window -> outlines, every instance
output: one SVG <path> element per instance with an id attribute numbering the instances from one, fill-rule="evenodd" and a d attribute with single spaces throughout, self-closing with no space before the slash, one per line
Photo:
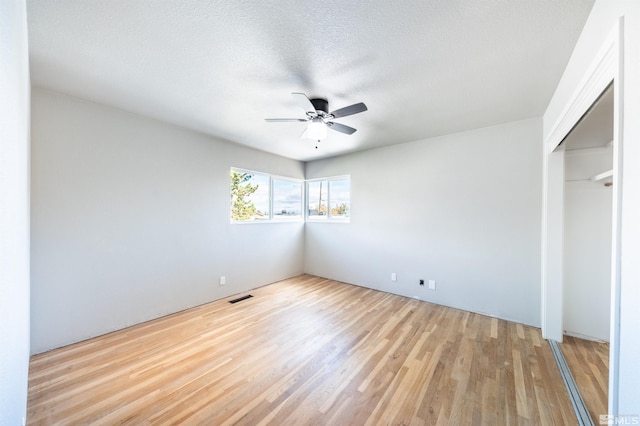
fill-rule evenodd
<path id="1" fill-rule="evenodd" d="M 277 178 L 267 174 L 239 169 L 230 169 L 230 190 L 231 194 L 230 207 L 231 221 L 235 223 L 246 222 L 250 223 L 297 219 L 302 219 L 302 182 L 293 179 Z"/>
<path id="2" fill-rule="evenodd" d="M 232 223 L 264 223 L 282 221 L 299 221 L 303 219 L 303 186 L 301 180 L 276 176 L 242 169 L 232 168 L 230 172 L 230 214 Z M 306 181 L 306 220 L 317 221 L 350 222 L 350 176 L 345 176 Z"/>
<path id="3" fill-rule="evenodd" d="M 318 181 L 312 181 L 307 183 L 307 194 L 308 218 L 323 219 L 327 217 L 328 210 L 327 208 L 328 180 L 320 180 Z"/>
<path id="4" fill-rule="evenodd" d="M 301 219 L 302 205 L 302 182 L 273 178 L 273 215 L 274 219 Z"/>
<path id="5" fill-rule="evenodd" d="M 344 219 L 350 217 L 350 179 L 338 179 L 329 181 L 330 204 L 330 217 Z"/>
<path id="6" fill-rule="evenodd" d="M 310 220 L 331 221 L 349 221 L 350 215 L 350 176 L 342 177 L 330 178 L 307 181 L 307 218 Z"/>

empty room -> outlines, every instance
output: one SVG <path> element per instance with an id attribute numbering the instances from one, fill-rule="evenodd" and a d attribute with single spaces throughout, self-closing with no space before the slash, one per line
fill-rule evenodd
<path id="1" fill-rule="evenodd" d="M 127 424 L 251 425 L 532 424 L 640 424 L 640 154 L 640 2 L 625 0 L 525 0 L 368 2 L 113 0 L 8 0 L 0 4 L 0 425 Z"/>

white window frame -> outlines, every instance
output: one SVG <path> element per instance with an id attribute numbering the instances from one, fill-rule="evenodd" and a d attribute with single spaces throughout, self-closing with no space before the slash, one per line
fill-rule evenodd
<path id="1" fill-rule="evenodd" d="M 266 176 L 269 178 L 269 215 L 268 219 L 258 220 L 236 221 L 231 218 L 231 204 L 228 209 L 230 223 L 243 225 L 250 224 L 280 223 L 285 222 L 302 222 L 305 218 L 304 210 L 305 206 L 305 180 L 282 176 L 264 172 L 256 171 L 238 167 L 231 167 L 229 175 L 232 172 L 256 174 Z M 300 184 L 300 215 L 292 217 L 283 217 L 279 215 L 274 215 L 274 211 L 273 207 L 274 203 L 274 180 L 294 182 Z"/>
<path id="2" fill-rule="evenodd" d="M 305 220 L 309 222 L 320 223 L 350 223 L 351 213 L 351 175 L 338 175 L 340 176 L 324 177 L 305 180 L 305 201 L 304 206 Z M 349 216 L 345 217 L 335 217 L 331 215 L 331 193 L 330 188 L 331 186 L 330 181 L 349 180 Z M 311 182 L 327 181 L 327 216 L 309 216 L 309 192 L 308 187 Z"/>
<path id="3" fill-rule="evenodd" d="M 297 222 L 304 221 L 305 217 L 304 213 L 305 189 L 305 181 L 303 180 L 275 175 L 271 175 L 270 196 L 270 212 L 273 222 Z M 300 202 L 299 207 L 300 215 L 291 217 L 288 216 L 274 215 L 274 203 L 275 199 L 274 194 L 275 187 L 274 182 L 275 180 L 291 182 L 300 184 Z"/>

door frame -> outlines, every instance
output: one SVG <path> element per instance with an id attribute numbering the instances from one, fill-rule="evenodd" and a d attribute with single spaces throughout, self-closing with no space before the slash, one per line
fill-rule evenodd
<path id="1" fill-rule="evenodd" d="M 562 342 L 563 330 L 563 245 L 564 149 L 560 144 L 609 85 L 613 83 L 614 97 L 613 186 L 611 282 L 611 303 L 609 377 L 609 414 L 617 414 L 618 405 L 619 352 L 620 318 L 620 256 L 621 224 L 623 133 L 623 66 L 624 18 L 620 17 L 590 65 L 585 71 L 584 76 L 544 141 L 543 164 L 543 184 L 541 296 L 541 328 L 543 338 Z"/>

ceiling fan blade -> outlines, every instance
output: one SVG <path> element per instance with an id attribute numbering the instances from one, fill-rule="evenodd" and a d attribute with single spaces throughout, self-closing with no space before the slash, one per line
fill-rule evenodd
<path id="1" fill-rule="evenodd" d="M 270 122 L 304 122 L 308 121 L 307 119 L 295 118 L 266 118 L 265 121 Z"/>
<path id="2" fill-rule="evenodd" d="M 305 112 L 314 112 L 315 114 L 316 109 L 312 102 L 311 101 L 307 96 L 306 94 L 298 92 L 293 92 L 292 95 L 296 95 L 295 98 L 301 108 L 303 108 Z"/>
<path id="3" fill-rule="evenodd" d="M 338 123 L 330 122 L 326 122 L 327 126 L 331 129 L 342 133 L 350 135 L 357 131 L 355 130 L 357 129 Z"/>
<path id="4" fill-rule="evenodd" d="M 334 118 L 338 118 L 347 116 L 355 114 L 362 112 L 367 111 L 367 106 L 362 102 L 341 108 L 330 113 Z"/>

